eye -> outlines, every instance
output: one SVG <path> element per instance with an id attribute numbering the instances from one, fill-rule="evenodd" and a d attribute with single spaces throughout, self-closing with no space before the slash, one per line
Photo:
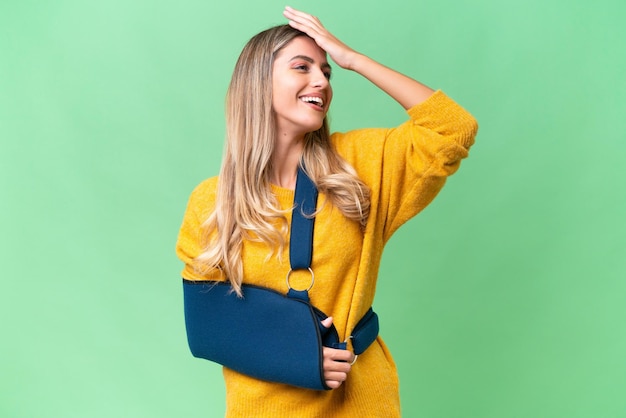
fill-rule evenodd
<path id="1" fill-rule="evenodd" d="M 297 64 L 292 67 L 293 69 L 298 71 L 300 72 L 307 73 L 311 71 L 311 67 L 310 65 L 305 63 L 300 63 L 302 64 Z M 331 71 L 328 69 L 322 68 L 322 71 L 326 79 L 329 80 L 331 79 Z"/>
<path id="2" fill-rule="evenodd" d="M 299 64 L 295 66 L 294 65 L 294 69 L 299 70 L 305 72 L 307 72 L 309 70 L 309 66 L 305 64 Z"/>

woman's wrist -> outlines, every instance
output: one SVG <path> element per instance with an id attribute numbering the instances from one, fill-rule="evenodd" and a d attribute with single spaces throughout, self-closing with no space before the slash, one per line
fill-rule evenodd
<path id="1" fill-rule="evenodd" d="M 372 67 L 372 64 L 375 64 L 375 61 L 363 54 L 353 50 L 353 55 L 349 58 L 347 69 L 353 71 L 362 75 L 366 76 L 368 66 Z"/>

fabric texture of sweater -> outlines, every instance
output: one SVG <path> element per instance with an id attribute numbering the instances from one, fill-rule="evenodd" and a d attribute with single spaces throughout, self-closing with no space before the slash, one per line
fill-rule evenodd
<path id="1" fill-rule="evenodd" d="M 315 283 L 309 294 L 314 305 L 333 318 L 341 339 L 350 334 L 355 325 L 373 303 L 380 262 L 384 245 L 399 227 L 429 204 L 441 189 L 447 177 L 457 170 L 461 160 L 467 156 L 478 128 L 474 118 L 442 92 L 438 90 L 424 102 L 408 110 L 409 120 L 397 127 L 389 129 L 371 128 L 332 134 L 331 141 L 340 155 L 355 168 L 359 176 L 371 189 L 371 207 L 367 225 L 364 232 L 356 222 L 348 220 L 320 194 L 317 205 L 321 210 L 315 220 L 312 268 L 315 273 Z M 337 390 L 316 391 L 257 380 L 225 368 L 223 372 L 226 385 L 226 417 L 386 417 L 400 417 L 399 389 L 396 366 L 381 336 L 358 358 L 346 380 Z M 204 181 L 192 192 L 179 234 L 176 250 L 178 256 L 185 264 L 181 277 L 188 280 L 220 280 L 219 272 L 200 277 L 193 269 L 193 259 L 201 253 L 202 223 L 213 210 L 216 196 L 217 177 Z M 242 251 L 244 282 L 272 288 L 287 293 L 285 278 L 290 267 L 287 247 L 281 259 L 275 256 L 268 258 L 268 247 L 263 243 L 244 241 Z M 293 206 L 294 191 L 272 185 L 272 189 L 283 210 Z M 310 280 L 309 272 L 293 272 L 289 278 L 293 288 L 307 288 Z M 380 329 L 384 334 L 384 317 Z"/>

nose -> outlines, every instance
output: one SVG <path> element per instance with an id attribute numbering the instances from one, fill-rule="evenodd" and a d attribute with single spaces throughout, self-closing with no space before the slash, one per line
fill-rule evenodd
<path id="1" fill-rule="evenodd" d="M 321 68 L 317 68 L 316 70 L 311 72 L 311 84 L 313 87 L 320 88 L 325 88 L 329 86 L 330 84 L 326 74 Z"/>

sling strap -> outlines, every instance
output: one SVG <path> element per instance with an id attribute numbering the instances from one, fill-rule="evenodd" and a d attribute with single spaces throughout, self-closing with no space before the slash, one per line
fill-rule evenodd
<path id="1" fill-rule="evenodd" d="M 290 241 L 289 249 L 290 253 L 290 262 L 292 270 L 303 269 L 309 269 L 311 265 L 312 259 L 313 243 L 314 215 L 316 208 L 318 193 L 317 189 L 312 181 L 300 166 L 298 168 L 294 198 L 294 207 L 292 210 Z"/>
<path id="2" fill-rule="evenodd" d="M 312 287 L 314 274 L 311 268 L 313 245 L 313 235 L 318 192 L 316 186 L 300 165 L 298 168 L 292 213 L 290 240 L 290 258 L 291 270 L 304 269 L 310 269 L 312 276 L 311 286 L 306 290 L 296 290 L 291 288 L 289 284 L 289 272 L 287 278 L 287 283 L 289 290 L 287 296 L 309 302 L 308 290 Z M 353 350 L 356 355 L 362 354 L 378 336 L 379 328 L 378 316 L 371 307 L 356 325 L 352 333 L 344 342 L 328 340 L 324 344 L 333 348 L 346 349 L 348 339 L 352 343 Z M 327 330 L 320 324 L 323 335 Z M 336 330 L 332 327 L 333 334 L 337 334 Z"/>

